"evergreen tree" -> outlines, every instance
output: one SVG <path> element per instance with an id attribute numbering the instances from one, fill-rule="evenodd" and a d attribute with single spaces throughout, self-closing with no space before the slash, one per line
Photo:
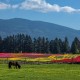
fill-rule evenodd
<path id="1" fill-rule="evenodd" d="M 63 53 L 63 42 L 60 38 L 59 40 L 60 52 Z"/>
<path id="2" fill-rule="evenodd" d="M 47 37 L 46 39 L 44 47 L 45 45 L 45 53 L 50 53 L 50 47 L 49 43 L 50 43 Z"/>
<path id="3" fill-rule="evenodd" d="M 61 51 L 60 52 L 60 47 L 58 38 L 57 37 L 54 41 L 54 50 L 53 48 L 54 52 L 55 53 L 60 53 Z"/>
<path id="4" fill-rule="evenodd" d="M 67 37 L 65 37 L 65 39 L 63 43 L 63 53 L 67 53 L 70 52 L 69 42 L 68 41 Z"/>
<path id="5" fill-rule="evenodd" d="M 43 38 L 45 37 L 41 38 L 41 53 L 45 53 L 46 52 L 45 49 L 46 44 L 45 43 L 45 38 Z"/>
<path id="6" fill-rule="evenodd" d="M 79 52 L 80 52 L 80 42 L 78 38 L 76 36 L 74 40 L 74 41 L 76 45 Z"/>
<path id="7" fill-rule="evenodd" d="M 71 48 L 71 52 L 77 54 L 75 53 L 79 53 L 80 52 L 80 48 L 79 45 L 80 47 L 80 42 L 76 36 L 74 40 L 72 43 Z"/>
<path id="8" fill-rule="evenodd" d="M 75 54 L 79 53 L 79 51 L 75 42 L 73 42 L 71 46 L 71 51 L 74 55 Z"/>
<path id="9" fill-rule="evenodd" d="M 26 35 L 25 37 L 24 44 L 24 52 L 29 52 L 29 53 L 33 51 L 33 45 L 32 40 L 30 36 Z"/>
<path id="10" fill-rule="evenodd" d="M 37 40 L 38 39 L 34 38 L 33 43 L 33 52 L 37 53 L 37 46 L 38 48 Z"/>
<path id="11" fill-rule="evenodd" d="M 0 37 L 0 52 L 2 52 L 2 51 L 3 47 L 2 49 L 3 41 L 1 35 Z"/>
<path id="12" fill-rule="evenodd" d="M 50 47 L 50 53 L 54 53 L 54 40 L 51 40 L 49 45 Z"/>

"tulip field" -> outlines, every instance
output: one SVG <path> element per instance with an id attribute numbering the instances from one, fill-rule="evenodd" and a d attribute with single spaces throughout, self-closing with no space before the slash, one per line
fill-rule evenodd
<path id="1" fill-rule="evenodd" d="M 43 62 L 47 63 L 45 62 L 54 63 L 79 63 L 80 61 L 80 55 L 78 54 L 73 54 L 75 55 L 71 54 L 48 54 L 34 53 L 0 53 L 0 64 L 3 60 L 3 62 L 6 61 L 12 61 L 10 60 L 16 61 L 14 60 L 18 61 L 31 62 L 42 62 L 45 63 Z"/>
<path id="2" fill-rule="evenodd" d="M 71 54 L 48 54 L 32 53 L 0 53 L 0 80 L 79 80 L 80 78 L 80 65 L 78 64 L 66 64 L 66 63 L 76 63 L 74 62 L 79 63 L 80 61 L 80 55 L 78 54 L 73 54 L 75 55 Z M 36 64 L 24 64 L 20 63 L 21 65 L 21 69 L 17 69 L 11 68 L 13 69 L 8 69 L 8 64 L 3 63 L 5 62 L 9 62 L 7 61 L 19 61 L 23 62 L 27 63 L 25 62 L 29 62 L 33 63 L 31 62 L 47 63 L 52 63 L 50 64 L 38 64 L 40 65 Z M 63 64 L 60 64 L 58 63 L 62 63 Z M 64 63 L 65 63 L 64 65 L 63 63 Z"/>

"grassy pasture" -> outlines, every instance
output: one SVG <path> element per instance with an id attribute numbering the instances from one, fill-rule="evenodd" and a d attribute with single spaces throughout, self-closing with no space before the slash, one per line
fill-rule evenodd
<path id="1" fill-rule="evenodd" d="M 37 65 L 23 64 L 21 69 L 13 69 L 15 68 L 11 69 L 8 69 L 7 64 L 0 64 L 0 80 L 79 80 L 80 78 L 80 65 L 74 64 L 43 64 Z"/>

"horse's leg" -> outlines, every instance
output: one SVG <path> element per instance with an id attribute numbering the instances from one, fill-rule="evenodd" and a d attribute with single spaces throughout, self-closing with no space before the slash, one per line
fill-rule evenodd
<path id="1" fill-rule="evenodd" d="M 18 69 L 17 68 L 17 66 L 15 62 L 14 64 L 14 68 Z"/>
<path id="2" fill-rule="evenodd" d="M 21 68 L 20 64 L 18 63 L 17 65 L 19 69 Z"/>
<path id="3" fill-rule="evenodd" d="M 8 68 L 11 69 L 12 67 L 11 68 L 12 63 L 10 61 L 8 64 Z"/>

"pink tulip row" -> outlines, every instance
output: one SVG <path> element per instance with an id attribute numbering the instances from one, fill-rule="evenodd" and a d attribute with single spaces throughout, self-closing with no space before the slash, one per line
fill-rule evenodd
<path id="1" fill-rule="evenodd" d="M 21 57 L 25 57 L 36 58 L 43 57 L 47 57 L 51 55 L 52 54 L 47 54 L 35 53 L 0 53 L 0 58 L 9 58 L 13 57 L 11 58 Z"/>

